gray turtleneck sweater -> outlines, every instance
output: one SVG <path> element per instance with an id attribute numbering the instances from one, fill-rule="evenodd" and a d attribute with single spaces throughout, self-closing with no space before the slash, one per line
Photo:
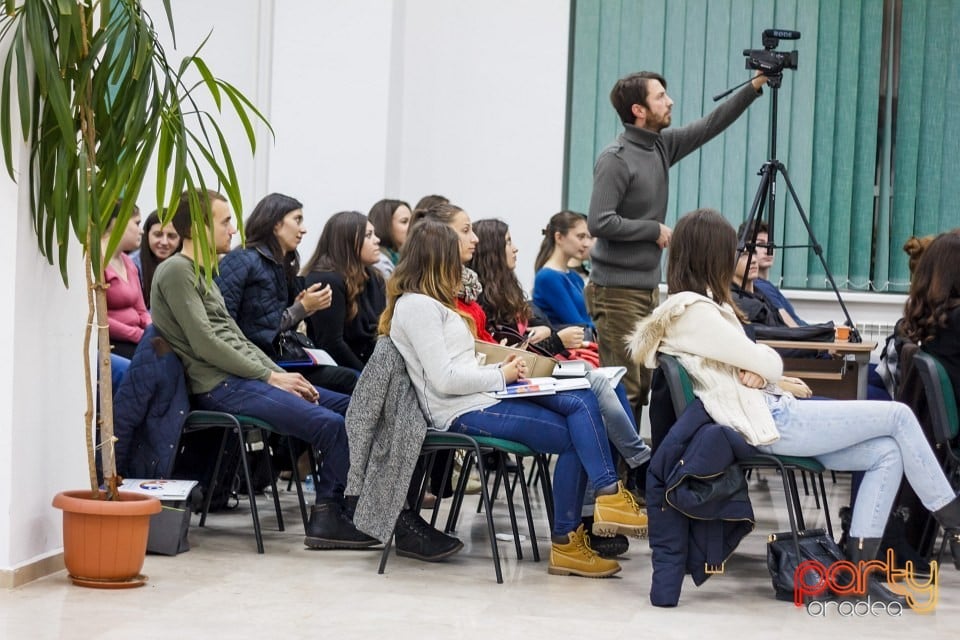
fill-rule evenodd
<path id="1" fill-rule="evenodd" d="M 760 94 L 749 84 L 705 117 L 679 129 L 666 129 L 659 134 L 627 124 L 618 139 L 600 154 L 595 165 L 593 190 L 589 207 L 588 228 L 597 241 L 591 252 L 592 266 L 589 280 L 601 286 L 650 290 L 658 287 L 661 277 L 660 262 L 662 250 L 657 246 L 661 223 L 665 220 L 668 196 L 668 171 L 670 167 L 717 135 L 736 120 Z"/>

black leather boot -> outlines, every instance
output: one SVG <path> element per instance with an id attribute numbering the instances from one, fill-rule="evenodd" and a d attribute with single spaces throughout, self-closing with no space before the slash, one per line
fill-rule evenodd
<path id="1" fill-rule="evenodd" d="M 304 543 L 308 548 L 323 549 L 357 549 L 370 547 L 379 544 L 379 541 L 359 531 L 345 514 L 342 506 L 338 500 L 322 500 L 313 506 L 310 519 L 306 528 Z"/>
<path id="2" fill-rule="evenodd" d="M 944 529 L 944 538 L 949 544 L 954 566 L 960 571 L 960 498 L 959 496 L 945 506 L 933 513 L 934 516 L 938 522 Z"/>
<path id="3" fill-rule="evenodd" d="M 905 597 L 890 590 L 881 576 L 875 571 L 867 574 L 866 578 L 867 586 L 866 595 L 874 602 L 879 601 L 888 604 L 897 603 L 904 609 L 909 608 Z M 852 537 L 848 539 L 847 554 L 850 561 L 859 567 L 859 562 L 876 560 L 881 542 L 881 538 L 856 538 Z"/>
<path id="4" fill-rule="evenodd" d="M 463 543 L 457 538 L 447 535 L 431 526 L 413 510 L 405 509 L 399 515 L 395 528 L 395 543 L 398 556 L 409 557 L 428 562 L 436 562 L 444 559 L 458 552 L 463 547 Z"/>
<path id="5" fill-rule="evenodd" d="M 359 496 L 344 496 L 342 502 L 343 510 L 346 516 L 352 521 L 359 500 Z"/>

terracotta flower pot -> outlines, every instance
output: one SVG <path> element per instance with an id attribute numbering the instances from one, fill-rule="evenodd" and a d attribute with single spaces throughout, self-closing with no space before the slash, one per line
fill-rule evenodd
<path id="1" fill-rule="evenodd" d="M 151 515 L 161 511 L 161 502 L 155 498 L 134 493 L 120 492 L 120 501 L 93 500 L 88 489 L 58 493 L 53 500 L 53 506 L 63 511 L 64 562 L 73 582 L 80 585 L 107 588 L 119 588 L 141 586 L 147 579 L 139 574 L 144 562 Z"/>

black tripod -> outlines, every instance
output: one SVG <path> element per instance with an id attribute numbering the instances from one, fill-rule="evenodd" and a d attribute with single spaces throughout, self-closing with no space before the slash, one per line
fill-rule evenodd
<path id="1" fill-rule="evenodd" d="M 845 323 L 850 329 L 850 342 L 861 342 L 862 339 L 853 322 L 823 255 L 823 248 L 816 239 L 813 230 L 791 182 L 785 165 L 776 158 L 778 103 L 778 94 L 782 77 L 781 73 L 768 75 L 768 86 L 771 90 L 770 143 L 769 159 L 763 164 L 758 173 L 761 179 L 742 233 L 738 241 L 737 260 L 746 251 L 748 256 L 741 289 L 745 287 L 751 264 L 755 256 L 757 245 L 757 236 L 760 231 L 764 210 L 767 210 L 768 252 L 772 255 L 775 247 L 774 234 L 777 174 L 782 174 L 796 208 L 806 229 L 811 244 L 803 245 L 783 245 L 779 248 L 810 248 L 818 257 L 831 287 L 836 296 L 845 317 Z"/>

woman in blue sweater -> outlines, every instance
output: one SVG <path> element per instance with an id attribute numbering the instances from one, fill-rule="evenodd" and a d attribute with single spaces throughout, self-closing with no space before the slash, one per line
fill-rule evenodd
<path id="1" fill-rule="evenodd" d="M 584 215 L 564 210 L 552 216 L 544 232 L 544 238 L 535 262 L 536 277 L 534 281 L 533 304 L 543 312 L 553 325 L 580 325 L 590 329 L 590 334 L 595 330 L 593 322 L 586 308 L 583 295 L 584 283 L 580 275 L 566 267 L 572 258 L 583 260 L 589 251 L 591 240 Z"/>

